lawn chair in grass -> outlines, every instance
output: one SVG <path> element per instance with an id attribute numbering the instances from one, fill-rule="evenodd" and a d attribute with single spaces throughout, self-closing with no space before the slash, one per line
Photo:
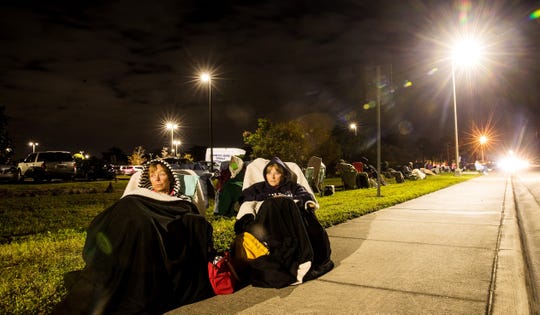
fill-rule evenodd
<path id="1" fill-rule="evenodd" d="M 354 166 L 352 164 L 346 163 L 343 161 L 337 164 L 337 171 L 339 174 L 342 180 L 343 184 L 343 189 L 347 190 L 349 189 L 353 189 L 357 188 L 357 176 L 358 172 Z"/>
<path id="2" fill-rule="evenodd" d="M 304 174 L 310 186 L 315 193 L 321 194 L 323 193 L 323 189 L 322 185 L 325 177 L 326 171 L 326 167 L 322 161 L 322 158 L 317 157 L 313 155 L 309 160 Z"/>

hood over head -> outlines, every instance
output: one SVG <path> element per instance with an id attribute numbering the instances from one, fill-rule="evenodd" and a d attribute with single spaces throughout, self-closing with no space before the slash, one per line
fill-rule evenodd
<path id="1" fill-rule="evenodd" d="M 281 180 L 280 185 L 282 185 L 285 183 L 292 182 L 296 182 L 296 177 L 295 179 L 292 172 L 289 168 L 282 160 L 277 157 L 273 157 L 267 164 L 264 168 L 263 171 L 263 177 L 266 183 L 268 183 L 267 179 L 266 178 L 266 172 L 268 167 L 272 165 L 276 165 L 280 166 L 283 170 L 283 176 Z"/>
<path id="2" fill-rule="evenodd" d="M 143 170 L 138 183 L 138 187 L 153 190 L 153 188 L 149 176 L 149 166 L 153 164 L 159 164 L 166 168 L 169 172 L 171 192 L 170 193 L 171 196 L 178 196 L 182 195 L 180 192 L 181 187 L 180 184 L 181 181 L 177 174 L 170 165 L 170 164 L 163 160 L 159 159 L 153 159 L 145 164 Z"/>

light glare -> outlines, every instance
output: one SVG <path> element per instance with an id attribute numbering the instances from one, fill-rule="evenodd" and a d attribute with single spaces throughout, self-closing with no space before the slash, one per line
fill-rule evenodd
<path id="1" fill-rule="evenodd" d="M 482 135 L 479 140 L 482 145 L 486 143 L 488 140 L 488 138 L 484 135 Z"/>
<path id="2" fill-rule="evenodd" d="M 525 159 L 520 158 L 514 155 L 513 152 L 510 152 L 509 156 L 503 158 L 498 161 L 497 164 L 499 168 L 500 169 L 510 173 L 514 173 L 521 170 L 527 169 L 530 165 L 529 161 Z"/>
<path id="3" fill-rule="evenodd" d="M 482 46 L 480 45 L 478 41 L 472 38 L 465 38 L 455 44 L 452 53 L 452 59 L 454 63 L 459 65 L 468 66 L 474 65 L 478 63 L 482 56 L 483 50 Z"/>
<path id="4" fill-rule="evenodd" d="M 211 79 L 211 77 L 209 73 L 202 73 L 200 76 L 200 80 L 205 83 L 210 81 Z"/>

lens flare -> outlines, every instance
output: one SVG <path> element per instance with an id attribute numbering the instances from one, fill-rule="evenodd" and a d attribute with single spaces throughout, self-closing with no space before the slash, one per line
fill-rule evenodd
<path id="1" fill-rule="evenodd" d="M 432 68 L 427 74 L 429 76 L 433 75 L 434 74 L 438 71 L 438 68 L 436 67 Z"/>
<path id="2" fill-rule="evenodd" d="M 404 121 L 406 120 L 399 122 L 398 127 L 399 132 L 403 135 L 407 135 L 411 133 L 413 130 L 413 125 L 408 121 Z"/>
<path id="3" fill-rule="evenodd" d="M 538 9 L 536 10 L 530 14 L 529 18 L 531 19 L 531 20 L 540 18 L 540 9 Z"/>
<path id="4" fill-rule="evenodd" d="M 471 1 L 467 0 L 462 0 L 464 1 L 461 1 L 458 8 L 459 10 L 459 20 L 460 24 L 467 24 L 467 23 L 469 20 L 468 15 L 471 10 Z"/>
<path id="5" fill-rule="evenodd" d="M 408 80 L 405 80 L 403 84 L 404 89 L 405 88 L 410 87 L 414 84 L 410 81 Z"/>

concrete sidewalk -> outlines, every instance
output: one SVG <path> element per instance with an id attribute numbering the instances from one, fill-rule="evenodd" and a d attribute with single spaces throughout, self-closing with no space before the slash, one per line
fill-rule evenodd
<path id="1" fill-rule="evenodd" d="M 320 278 L 297 286 L 280 289 L 270 289 L 247 287 L 231 295 L 218 296 L 174 310 L 166 314 L 289 314 L 293 313 L 324 314 L 529 314 L 520 243 L 513 205 L 512 188 L 509 180 L 502 174 L 491 173 L 401 204 L 367 215 L 327 229 L 330 236 L 335 267 L 332 271 Z"/>

